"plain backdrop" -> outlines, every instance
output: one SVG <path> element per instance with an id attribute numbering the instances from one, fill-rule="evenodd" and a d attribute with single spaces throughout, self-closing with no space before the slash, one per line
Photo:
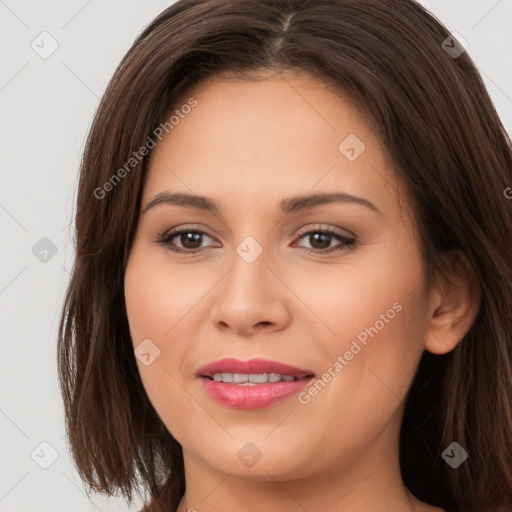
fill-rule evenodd
<path id="1" fill-rule="evenodd" d="M 1 47 L 0 90 L 1 164 L 0 219 L 2 231 L 0 289 L 1 324 L 0 461 L 0 512 L 41 512 L 134 511 L 141 508 L 140 502 L 129 508 L 123 499 L 108 500 L 96 495 L 88 499 L 68 453 L 61 400 L 56 371 L 56 339 L 59 314 L 73 259 L 72 226 L 78 169 L 85 138 L 101 96 L 117 65 L 136 37 L 153 18 L 173 2 L 153 0 L 66 0 L 42 1 L 0 0 Z M 512 3 L 508 0 L 423 0 L 424 4 L 452 31 L 458 32 L 469 43 L 468 52 L 476 63 L 507 129 L 512 133 Z M 57 49 L 50 56 L 44 55 L 57 45 Z"/>

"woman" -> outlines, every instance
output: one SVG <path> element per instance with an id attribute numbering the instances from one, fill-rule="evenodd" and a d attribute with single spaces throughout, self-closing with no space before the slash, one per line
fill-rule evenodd
<path id="1" fill-rule="evenodd" d="M 87 141 L 81 168 L 76 215 L 76 258 L 59 329 L 59 371 L 72 453 L 81 476 L 91 489 L 112 495 L 118 491 L 131 500 L 139 482 L 150 493 L 145 511 L 289 510 L 360 511 L 498 511 L 512 508 L 512 344 L 511 205 L 503 191 L 512 185 L 512 147 L 472 61 L 457 40 L 421 6 L 411 0 L 180 0 L 160 14 L 140 35 L 119 66 L 101 102 Z"/>

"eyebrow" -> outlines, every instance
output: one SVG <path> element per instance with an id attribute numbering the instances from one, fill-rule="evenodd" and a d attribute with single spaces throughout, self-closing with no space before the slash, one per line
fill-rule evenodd
<path id="1" fill-rule="evenodd" d="M 348 203 L 357 204 L 368 208 L 381 215 L 382 213 L 373 203 L 366 199 L 348 194 L 343 192 L 337 192 L 333 193 L 323 193 L 311 195 L 294 196 L 280 201 L 279 206 L 282 213 L 286 214 L 312 208 L 318 206 L 335 202 Z M 207 197 L 184 193 L 172 193 L 167 190 L 156 195 L 145 207 L 142 212 L 143 215 L 149 210 L 159 204 L 173 204 L 189 208 L 193 208 L 217 214 L 220 212 L 219 206 L 213 201 Z"/>

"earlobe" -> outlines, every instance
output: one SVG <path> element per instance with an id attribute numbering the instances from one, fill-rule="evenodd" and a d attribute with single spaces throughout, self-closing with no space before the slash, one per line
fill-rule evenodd
<path id="1" fill-rule="evenodd" d="M 447 255 L 447 269 L 450 275 L 440 277 L 438 285 L 432 287 L 430 298 L 429 318 L 427 320 L 427 327 L 425 337 L 425 350 L 435 354 L 446 354 L 455 348 L 469 331 L 476 319 L 480 308 L 481 290 L 478 278 L 467 257 L 458 250 Z"/>

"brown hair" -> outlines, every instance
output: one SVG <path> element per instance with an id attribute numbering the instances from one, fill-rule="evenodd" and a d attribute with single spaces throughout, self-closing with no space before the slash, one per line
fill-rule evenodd
<path id="1" fill-rule="evenodd" d="M 151 495 L 150 511 L 175 510 L 185 490 L 182 449 L 153 409 L 140 380 L 128 327 L 123 288 L 125 266 L 137 224 L 147 159 L 142 159 L 99 199 L 97 192 L 145 142 L 183 92 L 202 79 L 228 71 L 251 80 L 249 72 L 301 70 L 337 86 L 368 112 L 398 174 L 412 195 L 430 285 L 439 273 L 446 273 L 445 256 L 458 250 L 465 255 L 474 269 L 481 288 L 481 309 L 470 331 L 454 350 L 443 356 L 424 353 L 408 396 L 400 437 L 400 462 L 404 481 L 414 495 L 431 504 L 479 512 L 512 506 L 512 266 L 511 262 L 512 204 L 502 192 L 512 184 L 512 146 L 480 77 L 468 54 L 451 55 L 442 44 L 450 35 L 444 26 L 413 0 L 180 0 L 161 13 L 139 36 L 118 67 L 102 99 L 89 134 L 81 164 L 76 213 L 76 257 L 61 316 L 58 345 L 59 378 L 65 406 L 67 430 L 72 453 L 80 475 L 93 490 L 112 495 L 119 491 L 130 500 L 139 482 Z M 457 469 L 449 468 L 440 455 L 453 440 L 469 451 L 469 459 Z"/>

